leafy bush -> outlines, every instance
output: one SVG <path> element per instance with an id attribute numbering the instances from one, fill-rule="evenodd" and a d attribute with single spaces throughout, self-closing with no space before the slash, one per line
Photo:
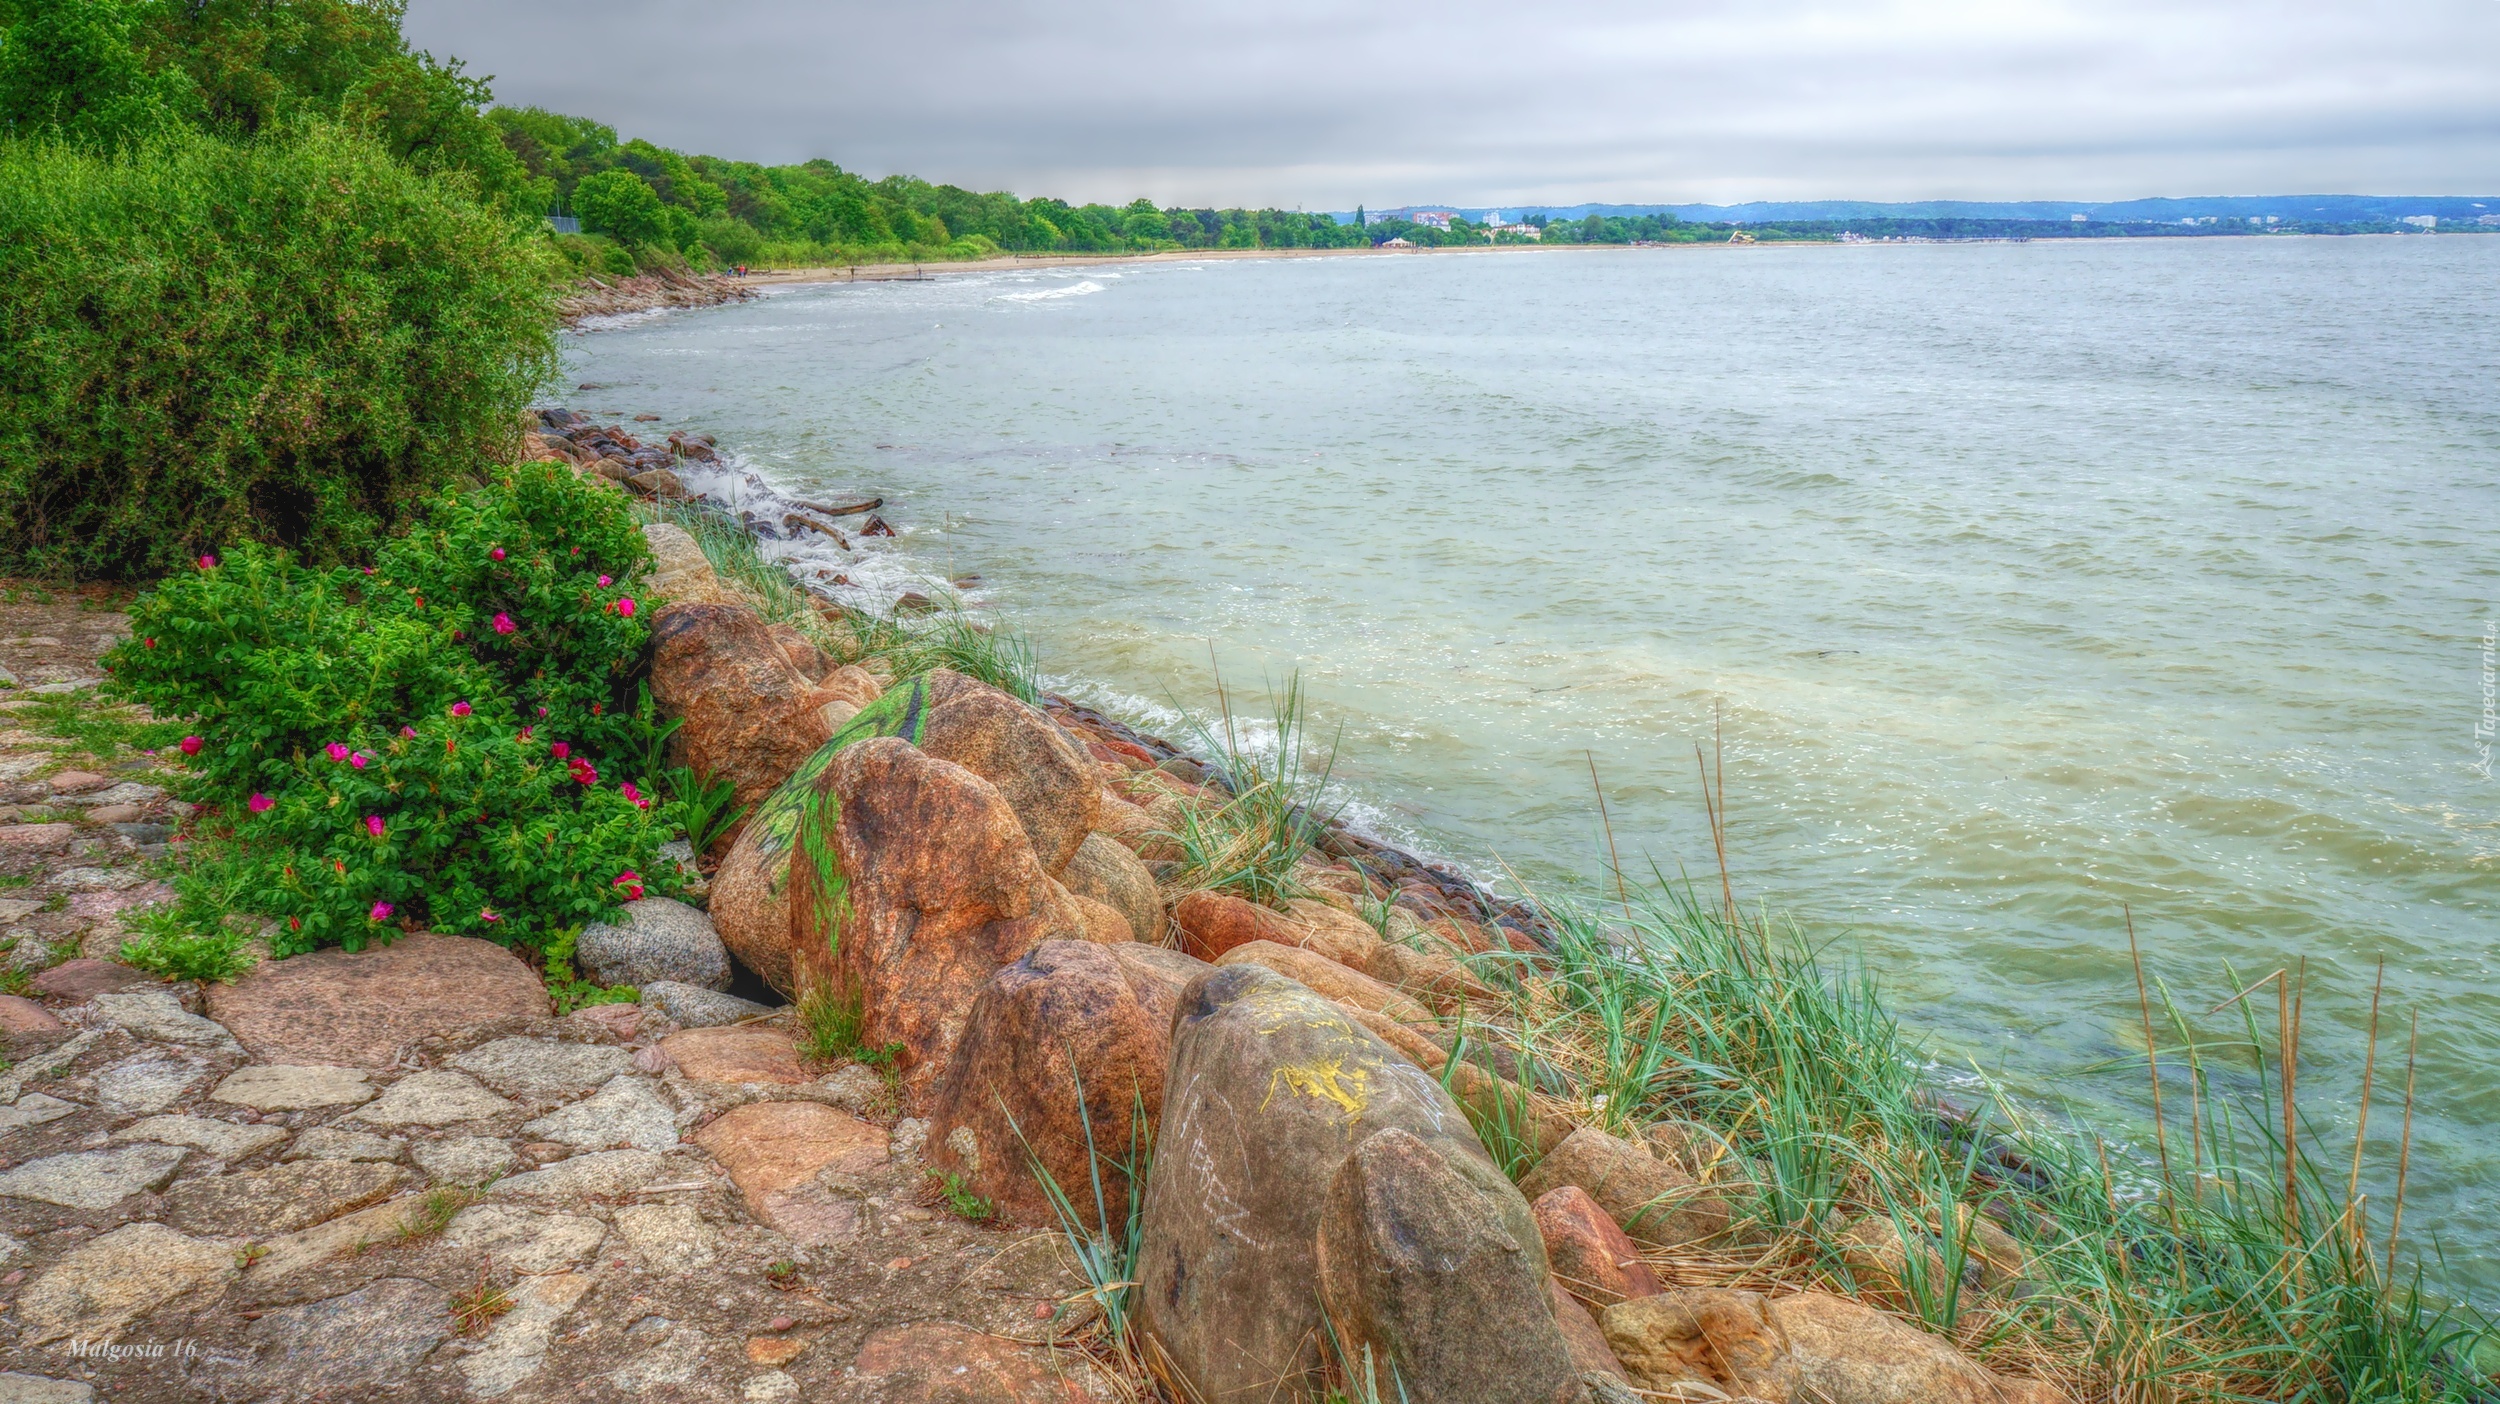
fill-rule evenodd
<path id="1" fill-rule="evenodd" d="M 131 636 L 104 659 L 121 690 L 160 714 L 193 719 L 191 797 L 215 809 L 211 832 L 231 832 L 220 881 L 260 913 L 283 919 L 271 945 L 280 956 L 334 942 L 353 949 L 406 923 L 537 944 L 634 896 L 671 829 L 619 770 L 640 754 L 644 722 L 633 703 L 648 630 L 630 594 L 650 557 L 623 503 L 557 465 L 532 464 L 488 488 L 439 496 L 418 528 L 385 546 L 371 569 L 303 567 L 282 552 L 247 543 L 170 578 L 131 608 Z"/>
<path id="2" fill-rule="evenodd" d="M 396 162 L 375 142 L 331 127 L 237 145 L 180 132 L 105 157 L 43 142 L 0 143 L 0 571 L 126 578 L 161 573 L 221 542 L 254 539 L 293 546 L 322 563 L 354 558 L 433 487 L 498 459 L 530 394 L 555 368 L 553 256 L 545 239 Z"/>

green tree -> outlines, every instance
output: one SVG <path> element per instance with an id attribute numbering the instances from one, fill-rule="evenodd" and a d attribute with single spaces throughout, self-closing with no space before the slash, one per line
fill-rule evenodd
<path id="1" fill-rule="evenodd" d="M 573 190 L 572 205 L 587 229 L 607 234 L 629 245 L 658 245 L 667 241 L 669 230 L 660 196 L 642 176 L 621 168 L 600 172 L 581 181 Z"/>
<path id="2" fill-rule="evenodd" d="M 152 135 L 188 119 L 201 111 L 200 93 L 182 70 L 154 68 L 137 45 L 144 6 L 124 0 L 8 0 L 0 5 L 0 130 L 19 136 L 50 135 L 76 143 L 115 145 Z"/>

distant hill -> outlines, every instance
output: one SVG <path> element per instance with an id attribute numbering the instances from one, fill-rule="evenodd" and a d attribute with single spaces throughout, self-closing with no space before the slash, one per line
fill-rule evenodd
<path id="1" fill-rule="evenodd" d="M 1753 202 L 1734 205 L 1680 204 L 1584 204 L 1481 207 L 1421 205 L 1368 211 L 1370 217 L 1411 216 L 1415 211 L 1450 210 L 1478 222 L 1494 212 L 1514 222 L 1539 213 L 1551 219 L 1579 219 L 1591 214 L 1621 217 L 1670 214 L 1682 220 L 1713 223 L 1958 218 L 2071 222 L 2079 214 L 2088 222 L 2171 223 L 2192 219 L 2239 220 L 2273 218 L 2317 223 L 2356 223 L 2435 215 L 2441 222 L 2467 222 L 2500 214 L 2500 195 L 2481 197 L 2431 196 L 2287 195 L 2275 196 L 2157 198 L 2112 202 L 2066 201 L 1975 202 L 1971 201 L 1872 202 L 1850 201 Z M 1352 222 L 1353 211 L 1336 214 L 1340 222 Z"/>

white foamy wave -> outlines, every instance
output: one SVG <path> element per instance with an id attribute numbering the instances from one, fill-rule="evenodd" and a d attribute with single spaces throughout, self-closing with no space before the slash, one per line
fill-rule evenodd
<path id="1" fill-rule="evenodd" d="M 574 334 L 615 330 L 655 320 L 686 309 L 672 306 L 660 306 L 625 312 L 587 316 L 577 320 L 568 330 Z"/>
<path id="2" fill-rule="evenodd" d="M 1099 293 L 1106 290 L 1101 284 L 1087 278 L 1076 284 L 1021 293 L 1001 294 L 997 300 L 1019 302 L 1034 302 Z"/>
<path id="3" fill-rule="evenodd" d="M 913 531 L 905 526 L 893 538 L 870 538 L 856 530 L 862 518 L 835 523 L 843 539 L 786 523 L 791 515 L 810 517 L 799 500 L 784 494 L 733 450 L 722 450 L 715 464 L 681 461 L 674 470 L 689 492 L 746 523 L 760 557 L 782 568 L 809 590 L 853 608 L 884 616 L 907 591 L 936 596 L 954 593 L 945 578 L 932 572 L 907 549 Z"/>

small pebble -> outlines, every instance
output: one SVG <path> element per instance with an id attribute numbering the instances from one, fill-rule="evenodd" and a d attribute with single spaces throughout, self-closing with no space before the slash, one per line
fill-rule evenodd
<path id="1" fill-rule="evenodd" d="M 769 1328 L 774 1331 L 787 1331 L 797 1324 L 796 1319 L 786 1316 L 778 1316 L 770 1320 Z"/>

